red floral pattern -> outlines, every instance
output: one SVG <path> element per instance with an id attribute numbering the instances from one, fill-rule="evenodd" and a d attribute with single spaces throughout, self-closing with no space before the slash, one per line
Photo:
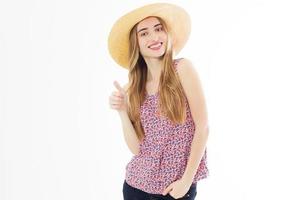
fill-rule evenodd
<path id="1" fill-rule="evenodd" d="M 185 100 L 187 118 L 184 124 L 175 124 L 171 121 L 163 116 L 158 116 L 158 93 L 150 95 L 146 93 L 146 99 L 140 109 L 141 121 L 145 133 L 145 137 L 140 145 L 140 151 L 138 155 L 134 155 L 131 160 L 126 166 L 126 173 L 125 178 L 128 184 L 145 192 L 153 194 L 162 194 L 165 188 L 174 181 L 181 178 L 185 170 L 190 153 L 192 140 L 195 130 L 195 126 L 188 103 L 187 98 Z M 205 151 L 193 180 L 193 183 L 205 178 L 210 174 L 207 165 L 207 151 L 205 148 Z M 173 65 L 177 73 L 176 67 L 179 59 L 175 59 Z"/>

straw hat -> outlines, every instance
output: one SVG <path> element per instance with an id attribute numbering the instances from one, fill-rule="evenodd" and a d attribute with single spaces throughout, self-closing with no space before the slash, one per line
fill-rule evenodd
<path id="1" fill-rule="evenodd" d="M 152 3 L 135 9 L 119 18 L 112 27 L 108 37 L 108 46 L 109 52 L 112 57 L 116 62 L 116 63 L 125 68 L 128 69 L 129 65 L 129 37 L 130 31 L 134 25 L 149 16 L 156 16 L 162 18 L 166 23 L 173 37 L 172 41 L 173 45 L 174 55 L 178 54 L 181 49 L 183 48 L 189 37 L 191 29 L 191 22 L 189 14 L 181 7 L 173 4 L 167 3 Z"/>

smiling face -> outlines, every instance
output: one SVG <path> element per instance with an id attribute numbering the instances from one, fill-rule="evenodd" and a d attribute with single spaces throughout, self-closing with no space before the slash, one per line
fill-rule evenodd
<path id="1" fill-rule="evenodd" d="M 144 57 L 159 57 L 163 56 L 166 50 L 167 36 L 167 34 L 163 26 L 159 20 L 155 17 L 149 17 L 145 19 L 138 23 L 137 28 L 137 37 L 140 50 L 140 52 L 143 56 Z"/>

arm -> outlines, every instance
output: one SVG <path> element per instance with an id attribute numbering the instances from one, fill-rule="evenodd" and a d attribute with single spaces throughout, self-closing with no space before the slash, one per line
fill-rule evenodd
<path id="1" fill-rule="evenodd" d="M 139 152 L 139 148 L 140 142 L 138 138 L 135 130 L 132 124 L 128 115 L 127 111 L 126 111 L 123 110 L 119 112 L 119 114 L 122 124 L 122 128 L 125 141 L 130 151 L 135 155 L 137 155 Z M 124 86 L 124 87 L 125 92 L 128 85 L 128 84 Z M 127 98 L 127 95 L 126 96 Z"/>
<path id="2" fill-rule="evenodd" d="M 208 137 L 208 121 L 206 105 L 204 96 L 200 80 L 197 73 L 192 64 L 189 60 L 185 59 L 181 59 L 178 64 L 178 74 L 189 104 L 191 111 L 192 117 L 194 121 L 195 125 L 195 131 L 193 140 L 191 146 L 191 150 L 190 154 L 185 171 L 182 178 L 190 183 L 192 183 L 194 176 L 196 173 L 201 160 L 205 150 Z"/>

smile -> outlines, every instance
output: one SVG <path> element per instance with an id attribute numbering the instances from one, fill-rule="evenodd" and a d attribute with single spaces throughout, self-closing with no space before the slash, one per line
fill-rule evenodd
<path id="1" fill-rule="evenodd" d="M 161 48 L 162 44 L 162 42 L 160 42 L 160 43 L 152 45 L 151 44 L 148 48 L 152 49 L 153 50 L 159 50 Z"/>

